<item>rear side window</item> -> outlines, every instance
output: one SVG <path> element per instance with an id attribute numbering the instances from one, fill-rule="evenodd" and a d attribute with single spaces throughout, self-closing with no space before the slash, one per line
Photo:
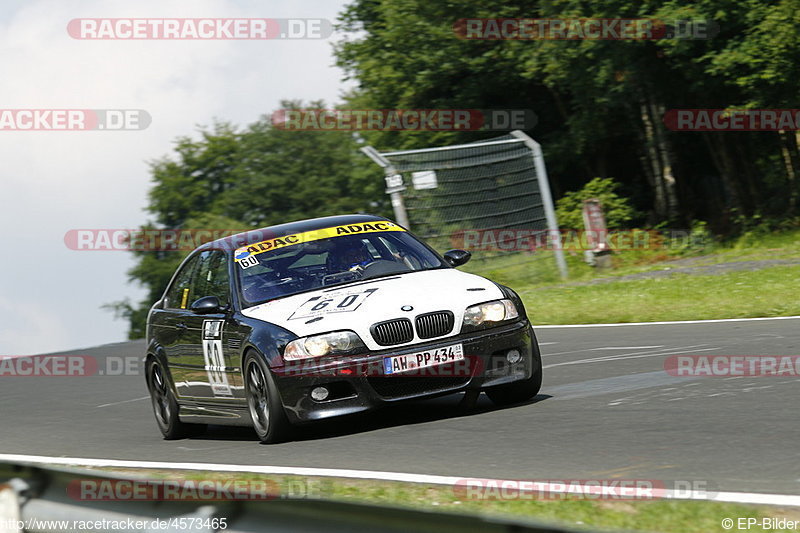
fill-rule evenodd
<path id="1" fill-rule="evenodd" d="M 165 305 L 166 308 L 175 309 L 185 309 L 191 304 L 192 300 L 191 287 L 192 275 L 198 263 L 199 256 L 194 256 L 182 266 L 175 278 L 167 294 Z"/>

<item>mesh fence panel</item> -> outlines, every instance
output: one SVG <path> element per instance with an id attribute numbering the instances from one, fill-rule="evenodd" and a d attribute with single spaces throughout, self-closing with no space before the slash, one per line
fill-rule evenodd
<path id="1" fill-rule="evenodd" d="M 547 255 L 519 246 L 516 235 L 520 232 L 504 232 L 498 230 L 537 230 L 546 233 L 547 223 L 532 151 L 522 140 L 509 135 L 489 141 L 441 148 L 385 153 L 381 154 L 402 177 L 406 188 L 402 191 L 411 230 L 439 251 L 461 246 L 474 252 L 469 270 L 484 271 L 511 268 Z M 421 183 L 415 184 L 413 172 L 435 171 L 435 187 L 427 188 Z M 502 242 L 494 243 L 499 234 Z M 433 185 L 428 175 L 427 186 Z"/>

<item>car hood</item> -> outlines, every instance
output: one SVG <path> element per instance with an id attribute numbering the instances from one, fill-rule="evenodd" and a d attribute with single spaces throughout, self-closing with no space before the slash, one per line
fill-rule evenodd
<path id="1" fill-rule="evenodd" d="M 406 273 L 303 293 L 268 302 L 242 310 L 245 316 L 275 324 L 300 336 L 305 336 L 339 330 L 351 330 L 356 332 L 371 350 L 386 349 L 374 341 L 370 333 L 370 326 L 381 321 L 404 317 L 413 320 L 418 315 L 435 311 L 449 310 L 455 314 L 454 331 L 444 337 L 459 333 L 465 309 L 472 305 L 501 298 L 503 294 L 494 283 L 483 277 L 448 268 Z M 408 345 L 421 342 L 416 336 Z"/>

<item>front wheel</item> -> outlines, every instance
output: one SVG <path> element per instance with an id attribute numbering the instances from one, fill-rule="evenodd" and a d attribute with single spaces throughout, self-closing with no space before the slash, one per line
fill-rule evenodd
<path id="1" fill-rule="evenodd" d="M 523 381 L 503 385 L 485 390 L 486 395 L 497 405 L 506 405 L 524 402 L 536 396 L 541 388 L 542 381 L 543 369 L 541 354 L 538 348 L 537 342 L 534 337 L 533 344 L 533 358 L 532 365 L 539 368 L 533 372 L 531 377 Z"/>
<path id="2" fill-rule="evenodd" d="M 285 441 L 289 438 L 291 427 L 284 409 L 273 378 L 267 366 L 259 356 L 252 353 L 245 358 L 244 373 L 245 390 L 249 410 L 255 431 L 260 441 L 265 444 L 271 444 Z"/>
<path id="3" fill-rule="evenodd" d="M 542 380 L 542 371 L 540 367 L 531 377 L 524 381 L 512 383 L 485 390 L 486 395 L 497 405 L 506 405 L 524 402 L 536 396 L 541 388 Z"/>
<path id="4" fill-rule="evenodd" d="M 171 440 L 200 435 L 206 431 L 207 426 L 199 424 L 187 424 L 180 421 L 178 413 L 179 407 L 174 394 L 167 380 L 165 372 L 160 363 L 152 359 L 148 362 L 147 371 L 147 377 L 153 409 L 157 424 L 165 439 Z"/>

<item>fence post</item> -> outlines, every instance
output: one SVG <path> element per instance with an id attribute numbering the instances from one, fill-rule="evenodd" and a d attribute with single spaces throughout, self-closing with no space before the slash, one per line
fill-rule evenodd
<path id="1" fill-rule="evenodd" d="M 524 143 L 532 152 L 535 167 L 544 209 L 551 243 L 553 247 L 558 269 L 562 278 L 566 279 L 568 276 L 568 270 L 561 244 L 559 229 L 554 206 L 549 186 L 549 182 L 543 155 L 540 144 L 520 130 L 511 131 L 511 135 L 524 141 Z"/>
<path id="2" fill-rule="evenodd" d="M 366 146 L 361 148 L 362 152 L 384 169 L 387 188 L 386 192 L 390 195 L 392 205 L 396 222 L 410 231 L 410 225 L 402 193 L 405 188 L 403 184 L 402 177 L 391 164 L 390 162 L 371 146 Z"/>

